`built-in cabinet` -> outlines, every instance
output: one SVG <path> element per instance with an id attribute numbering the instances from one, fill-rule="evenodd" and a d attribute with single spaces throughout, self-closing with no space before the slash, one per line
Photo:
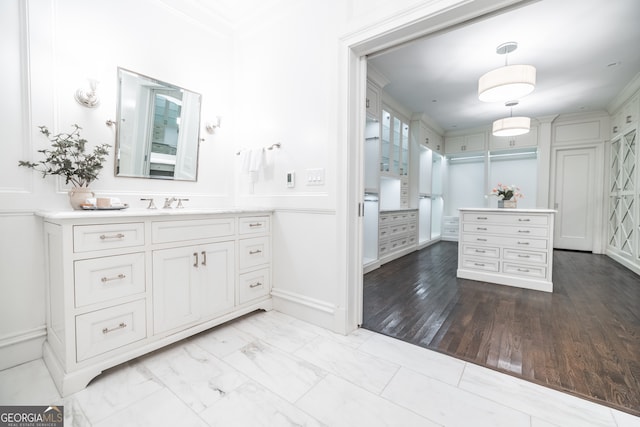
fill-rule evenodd
<path id="1" fill-rule="evenodd" d="M 403 255 L 416 249 L 418 234 L 418 210 L 381 211 L 379 218 L 379 254 L 380 262 L 384 263 Z"/>
<path id="2" fill-rule="evenodd" d="M 493 209 L 460 209 L 460 239 L 458 249 L 458 265 L 457 276 L 462 278 L 550 292 L 553 290 L 552 279 L 554 210 Z"/>
<path id="3" fill-rule="evenodd" d="M 196 214 L 178 213 L 120 211 L 116 212 L 43 212 L 46 256 L 47 298 L 47 337 L 43 351 L 44 359 L 61 394 L 67 395 L 81 389 L 103 370 L 257 309 L 270 309 L 271 269 L 271 213 L 267 211 L 236 213 Z"/>
<path id="4" fill-rule="evenodd" d="M 408 173 L 409 151 L 409 122 L 391 109 L 383 104 L 382 108 L 381 129 L 381 146 L 380 169 L 381 173 L 393 176 L 406 176 Z"/>
<path id="5" fill-rule="evenodd" d="M 468 152 L 482 152 L 486 150 L 487 136 L 487 132 L 478 132 L 466 135 L 445 137 L 445 154 L 454 154 Z"/>
<path id="6" fill-rule="evenodd" d="M 538 144 L 538 132 L 536 126 L 532 126 L 529 132 L 525 134 L 516 136 L 495 136 L 491 135 L 489 141 L 489 147 L 490 151 L 501 150 L 519 149 L 524 148 L 536 147 Z"/>

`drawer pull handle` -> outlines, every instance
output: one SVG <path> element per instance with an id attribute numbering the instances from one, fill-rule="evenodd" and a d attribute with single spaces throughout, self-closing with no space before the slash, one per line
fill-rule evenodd
<path id="1" fill-rule="evenodd" d="M 475 252 L 478 253 L 487 253 L 485 252 L 487 251 L 483 250 L 476 249 Z"/>
<path id="2" fill-rule="evenodd" d="M 198 258 L 198 253 L 196 252 L 193 253 L 194 258 L 194 262 L 193 266 L 197 268 L 198 268 L 199 261 Z"/>
<path id="3" fill-rule="evenodd" d="M 125 279 L 126 275 L 121 273 L 114 277 L 103 277 L 101 278 L 101 282 L 105 283 L 109 281 Z"/>
<path id="4" fill-rule="evenodd" d="M 254 288 L 264 285 L 261 282 L 257 282 L 252 284 L 248 287 L 252 288 Z"/>
<path id="5" fill-rule="evenodd" d="M 123 322 L 116 327 L 112 328 L 111 329 L 107 328 L 102 329 L 102 333 L 105 334 L 121 329 L 123 329 L 127 327 L 127 324 Z"/>
<path id="6" fill-rule="evenodd" d="M 262 251 L 258 249 L 257 250 L 249 251 L 249 255 L 252 255 L 262 253 Z"/>
<path id="7" fill-rule="evenodd" d="M 477 227 L 477 230 L 482 231 L 487 231 L 487 228 L 485 227 Z"/>
<path id="8" fill-rule="evenodd" d="M 101 240 L 112 239 L 120 239 L 125 237 L 125 235 L 121 233 L 117 233 L 119 234 L 111 235 L 101 235 L 100 238 Z"/>
<path id="9" fill-rule="evenodd" d="M 527 242 L 522 242 L 518 241 L 517 244 L 522 245 L 528 245 L 531 243 Z"/>
<path id="10" fill-rule="evenodd" d="M 526 269 L 518 268 L 517 271 L 522 272 L 527 272 L 527 273 L 531 271 L 528 269 Z"/>
<path id="11" fill-rule="evenodd" d="M 207 260 L 206 251 L 202 251 L 201 253 L 203 257 L 203 260 L 201 265 L 206 266 L 207 264 Z"/>
<path id="12" fill-rule="evenodd" d="M 485 217 L 477 217 L 477 220 L 486 220 L 489 218 Z"/>
<path id="13" fill-rule="evenodd" d="M 529 222 L 531 221 L 530 218 L 519 218 L 518 221 L 521 222 Z"/>
<path id="14" fill-rule="evenodd" d="M 483 238 L 482 238 L 478 238 L 475 240 L 480 241 L 486 242 L 488 240 Z"/>
<path id="15" fill-rule="evenodd" d="M 484 267 L 486 265 L 483 263 L 474 263 L 475 267 L 476 266 Z"/>
<path id="16" fill-rule="evenodd" d="M 262 225 L 262 223 L 251 223 L 250 222 L 249 227 L 261 227 Z"/>
<path id="17" fill-rule="evenodd" d="M 530 230 L 518 230 L 518 233 L 530 233 Z"/>
<path id="18" fill-rule="evenodd" d="M 520 258 L 530 258 L 530 256 L 528 255 L 517 254 L 519 255 L 516 255 Z"/>

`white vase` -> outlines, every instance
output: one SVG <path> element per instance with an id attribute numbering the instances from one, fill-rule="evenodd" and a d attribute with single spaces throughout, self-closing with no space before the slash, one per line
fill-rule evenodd
<path id="1" fill-rule="evenodd" d="M 86 187 L 74 187 L 68 191 L 69 196 L 69 200 L 71 205 L 73 209 L 78 210 L 82 210 L 81 204 L 86 203 L 86 199 L 94 197 L 94 193 L 90 189 Z"/>
<path id="2" fill-rule="evenodd" d="M 514 198 L 513 200 L 498 200 L 498 208 L 517 208 L 517 202 Z"/>

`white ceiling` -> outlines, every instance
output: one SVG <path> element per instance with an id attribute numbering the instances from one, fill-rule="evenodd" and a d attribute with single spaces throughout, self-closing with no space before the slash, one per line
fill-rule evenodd
<path id="1" fill-rule="evenodd" d="M 640 0 L 540 0 L 512 10 L 434 35 L 370 56 L 369 63 L 391 82 L 383 89 L 412 112 L 423 112 L 446 131 L 490 125 L 493 120 L 509 115 L 509 109 L 502 104 L 482 103 L 477 96 L 477 81 L 480 76 L 490 70 L 504 65 L 504 56 L 496 54 L 496 47 L 504 42 L 517 41 L 519 48 L 508 56 L 509 64 L 531 64 L 537 68 L 537 83 L 534 92 L 520 100 L 520 104 L 513 109 L 513 115 L 527 115 L 533 117 L 587 111 L 606 110 L 607 105 L 640 71 Z"/>

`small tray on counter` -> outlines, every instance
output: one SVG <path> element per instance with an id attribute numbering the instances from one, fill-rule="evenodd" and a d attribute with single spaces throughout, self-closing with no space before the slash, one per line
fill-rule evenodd
<path id="1" fill-rule="evenodd" d="M 130 206 L 128 204 L 124 204 L 120 206 L 103 207 L 99 207 L 94 205 L 81 205 L 82 210 L 121 210 L 126 209 Z"/>

